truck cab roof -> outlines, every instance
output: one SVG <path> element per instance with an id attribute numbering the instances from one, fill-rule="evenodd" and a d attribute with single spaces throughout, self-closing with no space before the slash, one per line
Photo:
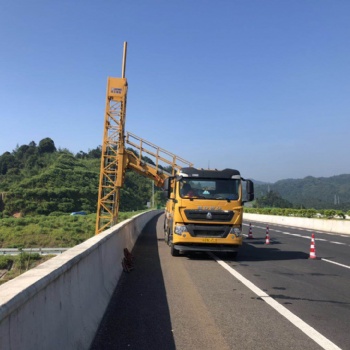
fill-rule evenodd
<path id="1" fill-rule="evenodd" d="M 227 168 L 222 170 L 214 170 L 198 169 L 191 167 L 186 167 L 181 169 L 177 175 L 179 176 L 190 177 L 211 178 L 218 178 L 227 179 L 240 177 L 240 173 L 238 170 L 232 169 Z"/>

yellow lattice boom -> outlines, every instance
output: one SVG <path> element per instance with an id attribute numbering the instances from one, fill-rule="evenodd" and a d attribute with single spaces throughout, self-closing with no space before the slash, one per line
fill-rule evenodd
<path id="1" fill-rule="evenodd" d="M 126 56 L 127 44 L 124 42 L 124 47 L 122 69 L 122 78 L 116 78 L 109 77 L 107 83 L 106 100 L 101 160 L 97 215 L 96 222 L 96 234 L 116 224 L 118 219 L 118 213 L 120 198 L 120 190 L 124 183 L 126 169 L 130 169 L 153 180 L 155 185 L 159 187 L 163 185 L 165 179 L 184 166 L 192 166 L 193 164 L 131 133 L 125 134 L 126 105 L 128 84 L 125 75 Z M 128 149 L 125 148 L 127 143 Z M 145 161 L 145 158 L 150 161 Z"/>

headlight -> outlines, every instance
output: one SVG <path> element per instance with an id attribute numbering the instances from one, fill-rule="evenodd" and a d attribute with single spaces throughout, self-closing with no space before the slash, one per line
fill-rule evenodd
<path id="1" fill-rule="evenodd" d="M 236 235 L 236 237 L 240 237 L 242 233 L 241 228 L 239 227 L 235 227 L 231 228 L 231 229 L 229 233 L 232 234 Z"/>
<path id="2" fill-rule="evenodd" d="M 174 233 L 180 235 L 184 232 L 187 232 L 186 226 L 185 225 L 181 225 L 177 224 L 176 226 L 175 224 Z"/>

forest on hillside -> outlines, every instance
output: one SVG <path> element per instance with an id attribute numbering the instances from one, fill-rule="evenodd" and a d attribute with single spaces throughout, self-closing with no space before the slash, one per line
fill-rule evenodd
<path id="1" fill-rule="evenodd" d="M 66 149 L 57 149 L 54 142 L 51 138 L 45 138 L 37 144 L 33 141 L 26 145 L 17 146 L 12 152 L 6 152 L 0 156 L 0 211 L 4 217 L 19 213 L 23 215 L 57 215 L 77 211 L 96 212 L 98 193 L 101 147 L 85 152 L 81 151 L 75 154 Z M 152 188 L 152 181 L 132 172 L 127 172 L 124 187 L 121 191 L 120 211 L 129 211 L 145 209 L 147 202 L 151 202 Z M 161 201 L 161 193 L 156 193 L 154 202 Z"/>
<path id="2" fill-rule="evenodd" d="M 37 144 L 33 141 L 26 145 L 17 146 L 13 151 L 3 153 L 0 157 L 0 217 L 7 217 L 15 214 L 26 215 L 56 215 L 78 211 L 85 211 L 89 213 L 95 213 L 97 208 L 101 147 L 75 154 L 66 149 L 57 149 L 53 140 L 48 137 L 43 139 Z M 290 208 L 350 210 L 350 175 L 345 174 L 326 178 L 307 177 L 303 179 L 288 179 L 279 181 L 273 184 L 255 183 L 255 200 L 252 205 L 259 208 L 267 207 Z M 145 209 L 148 202 L 151 202 L 152 190 L 152 180 L 130 171 L 126 175 L 125 184 L 121 191 L 120 211 L 135 211 Z M 154 203 L 159 206 L 164 205 L 165 199 L 161 190 L 155 188 Z M 145 159 L 148 163 L 153 161 Z"/>
<path id="3" fill-rule="evenodd" d="M 311 208 L 318 209 L 331 209 L 347 211 L 350 210 L 350 173 L 329 177 L 315 177 L 309 176 L 302 179 L 287 179 L 278 181 L 272 184 L 258 184 L 254 187 L 257 200 L 255 205 L 262 207 L 281 207 L 288 208 L 307 209 Z"/>

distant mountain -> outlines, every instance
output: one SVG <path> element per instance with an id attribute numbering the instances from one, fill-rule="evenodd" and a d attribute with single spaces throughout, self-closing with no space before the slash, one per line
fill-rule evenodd
<path id="1" fill-rule="evenodd" d="M 265 185 L 272 184 L 267 182 L 266 182 L 253 179 L 249 179 L 253 181 L 255 185 Z"/>
<path id="2" fill-rule="evenodd" d="M 308 176 L 302 179 L 290 179 L 280 180 L 274 183 L 268 184 L 259 182 L 255 182 L 255 193 L 257 198 L 266 195 L 267 191 L 272 191 L 278 193 L 285 199 L 292 203 L 296 207 L 300 207 L 320 209 L 329 209 L 350 210 L 350 173 L 336 176 L 315 178 L 317 177 Z"/>

